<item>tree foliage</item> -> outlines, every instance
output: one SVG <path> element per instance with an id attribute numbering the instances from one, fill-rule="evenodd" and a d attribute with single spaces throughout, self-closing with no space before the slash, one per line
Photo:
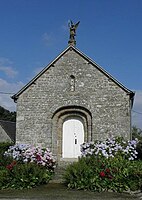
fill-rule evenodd
<path id="1" fill-rule="evenodd" d="M 138 138 L 137 139 L 142 141 L 142 130 L 141 129 L 136 127 L 137 126 L 132 126 L 132 139 Z"/>
<path id="2" fill-rule="evenodd" d="M 138 143 L 136 149 L 138 153 L 138 154 L 137 158 L 141 160 L 142 160 L 142 130 L 141 129 L 136 127 L 137 126 L 133 126 L 132 129 L 132 137 L 133 139 L 137 138 L 139 142 Z"/>
<path id="3" fill-rule="evenodd" d="M 13 112 L 9 112 L 11 111 L 7 110 L 4 108 L 0 106 L 0 120 L 12 121 L 15 122 L 16 120 L 16 112 L 15 111 Z"/>

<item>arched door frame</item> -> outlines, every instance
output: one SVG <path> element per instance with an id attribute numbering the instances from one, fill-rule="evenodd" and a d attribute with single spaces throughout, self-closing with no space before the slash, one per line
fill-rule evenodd
<path id="1" fill-rule="evenodd" d="M 63 107 L 57 110 L 54 114 L 52 118 L 52 152 L 54 156 L 55 156 L 58 161 L 62 160 L 62 140 L 63 124 L 67 117 L 76 116 L 81 118 L 84 126 L 84 141 L 87 142 L 92 141 L 92 119 L 90 111 L 89 112 L 86 108 L 78 106 L 69 106 L 67 107 Z"/>

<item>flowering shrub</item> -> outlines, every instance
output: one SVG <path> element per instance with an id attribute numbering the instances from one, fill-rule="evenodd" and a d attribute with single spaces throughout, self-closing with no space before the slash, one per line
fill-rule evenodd
<path id="1" fill-rule="evenodd" d="M 105 177 L 106 176 L 104 171 L 101 171 L 100 173 L 100 177 Z"/>
<path id="2" fill-rule="evenodd" d="M 111 138 L 104 141 L 98 141 L 89 143 L 85 143 L 81 145 L 81 149 L 82 155 L 79 159 L 77 163 L 73 163 L 73 164 L 67 167 L 65 175 L 65 182 L 69 188 L 83 189 L 87 190 L 98 191 L 110 190 L 120 192 L 130 190 L 142 190 L 142 161 L 136 159 L 138 154 L 136 150 L 137 140 L 128 141 L 124 141 L 123 138 L 117 137 L 119 138 Z"/>
<path id="3" fill-rule="evenodd" d="M 81 147 L 82 156 L 95 155 L 97 155 L 102 156 L 107 158 L 111 157 L 115 157 L 119 155 L 129 160 L 133 160 L 137 158 L 137 154 L 138 154 L 136 150 L 136 146 L 138 142 L 137 140 L 126 141 L 119 137 L 117 138 L 110 138 L 105 141 L 99 141 L 87 143 L 82 144 Z"/>
<path id="4" fill-rule="evenodd" d="M 113 157 L 106 158 L 101 156 L 97 156 L 91 155 L 92 156 L 82 157 L 79 160 L 79 161 L 72 164 L 67 167 L 64 177 L 65 179 L 65 184 L 70 188 L 75 189 L 73 188 L 79 189 L 97 191 L 104 191 L 109 190 L 117 192 L 121 192 L 129 190 L 142 190 L 142 162 L 137 160 L 135 161 L 124 159 L 120 156 L 111 158 Z"/>
<path id="5" fill-rule="evenodd" d="M 0 189 L 14 188 L 15 189 L 31 188 L 39 185 L 48 183 L 52 176 L 52 172 L 48 170 L 44 167 L 36 164 L 34 163 L 28 163 L 22 164 L 14 162 L 12 162 L 12 163 L 6 166 L 6 168 L 0 168 Z"/>
<path id="6" fill-rule="evenodd" d="M 5 157 L 4 154 L 4 152 L 8 150 L 9 146 L 13 145 L 11 144 L 13 143 L 0 143 L 0 166 L 6 166 L 8 162 L 9 163 L 12 162 L 13 159 L 9 157 Z"/>
<path id="7" fill-rule="evenodd" d="M 18 162 L 14 161 L 13 162 L 7 165 L 6 167 L 8 170 L 12 170 L 13 168 L 17 163 Z"/>
<path id="8" fill-rule="evenodd" d="M 55 165 L 55 161 L 51 153 L 48 148 L 45 148 L 35 147 L 31 145 L 25 144 L 17 144 L 13 146 L 10 146 L 4 154 L 1 160 L 0 161 L 0 189 L 13 188 L 17 189 L 30 188 L 34 187 L 41 184 L 45 184 L 48 183 L 51 178 L 54 171 Z M 2 161 L 4 158 L 4 162 Z"/>
<path id="9" fill-rule="evenodd" d="M 48 148 L 45 148 L 35 147 L 31 145 L 25 144 L 17 144 L 13 146 L 10 146 L 8 150 L 6 151 L 4 155 L 6 156 L 10 156 L 11 157 L 15 160 L 24 163 L 35 163 L 42 166 L 46 167 L 47 169 L 51 169 L 51 170 L 55 168 L 55 161 L 53 157 L 51 152 L 50 152 Z"/>

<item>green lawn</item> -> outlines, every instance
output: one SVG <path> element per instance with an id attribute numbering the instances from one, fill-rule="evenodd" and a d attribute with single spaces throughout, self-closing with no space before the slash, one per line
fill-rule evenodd
<path id="1" fill-rule="evenodd" d="M 74 200 L 72 199 L 80 200 L 78 199 L 85 200 L 134 200 L 139 199 L 142 197 L 142 193 L 140 194 L 132 194 L 120 193 L 122 194 L 109 192 L 96 193 L 88 191 L 84 191 L 70 190 L 66 188 L 63 184 L 58 184 L 48 183 L 50 184 L 46 185 L 31 189 L 27 190 L 12 190 L 0 191 L 0 199 L 7 200 L 11 199 L 20 200 L 25 199 L 44 200 Z"/>

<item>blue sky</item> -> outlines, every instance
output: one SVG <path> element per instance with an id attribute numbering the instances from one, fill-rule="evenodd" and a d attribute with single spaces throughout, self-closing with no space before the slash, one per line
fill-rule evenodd
<path id="1" fill-rule="evenodd" d="M 136 92 L 136 96 L 134 104 L 133 110 L 142 113 L 142 0 L 69 0 L 6 0 L 0 0 L 0 92 L 15 93 L 44 67 L 57 56 L 67 47 L 69 35 L 68 22 L 70 19 L 74 22 L 81 21 L 77 31 L 77 35 L 76 39 L 77 43 L 77 48 L 79 49 L 96 62 L 125 86 Z M 0 104 L 6 108 L 11 110 L 15 110 L 15 105 L 9 97 L 11 95 L 5 95 L 0 93 Z M 142 115 L 135 112 L 133 112 L 133 123 L 142 128 Z"/>

